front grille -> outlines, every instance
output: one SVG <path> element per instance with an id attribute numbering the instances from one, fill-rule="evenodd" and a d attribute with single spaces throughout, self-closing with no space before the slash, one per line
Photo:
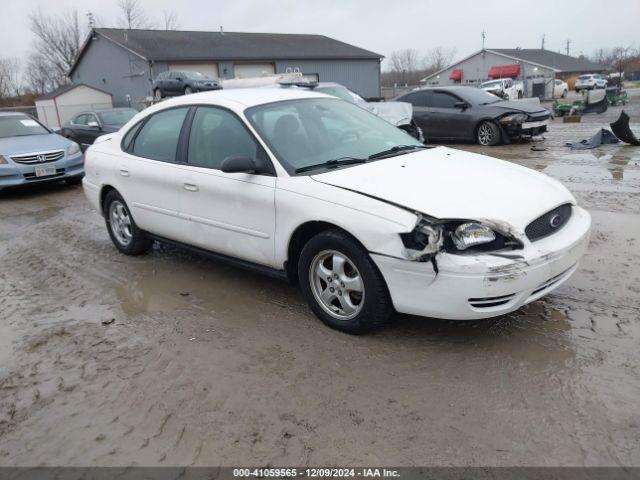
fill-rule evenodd
<path id="1" fill-rule="evenodd" d="M 64 152 L 62 149 L 57 151 L 53 151 L 34 153 L 21 155 L 11 156 L 12 160 L 18 163 L 25 164 L 36 164 L 52 162 L 62 159 L 64 156 Z"/>
<path id="2" fill-rule="evenodd" d="M 55 174 L 42 177 L 36 177 L 35 173 L 27 173 L 23 174 L 24 178 L 27 180 L 40 180 L 54 178 L 60 176 L 61 176 L 65 173 L 65 169 L 63 168 L 57 168 Z"/>
<path id="3" fill-rule="evenodd" d="M 530 241 L 538 240 L 554 233 L 561 229 L 567 222 L 571 216 L 572 212 L 572 208 L 570 204 L 564 204 L 544 214 L 533 221 L 525 228 L 525 232 Z"/>
<path id="4" fill-rule="evenodd" d="M 505 295 L 493 297 L 473 298 L 469 298 L 468 301 L 471 306 L 476 309 L 489 308 L 504 305 L 510 302 L 514 298 L 516 294 L 509 294 Z"/>

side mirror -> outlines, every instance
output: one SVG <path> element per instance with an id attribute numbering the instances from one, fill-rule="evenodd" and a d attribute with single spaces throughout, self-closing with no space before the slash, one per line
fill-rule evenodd
<path id="1" fill-rule="evenodd" d="M 182 77 L 176 77 L 175 80 L 178 81 L 182 81 Z"/>
<path id="2" fill-rule="evenodd" d="M 225 158 L 222 162 L 221 167 L 221 171 L 227 173 L 255 173 L 256 169 L 256 165 L 253 159 L 243 155 L 236 155 Z"/>
<path id="3" fill-rule="evenodd" d="M 454 108 L 458 108 L 463 110 L 467 109 L 470 105 L 467 102 L 461 101 L 454 103 Z"/>
<path id="4" fill-rule="evenodd" d="M 88 127 L 94 129 L 98 130 L 100 127 L 97 121 L 91 121 L 87 123 Z"/>

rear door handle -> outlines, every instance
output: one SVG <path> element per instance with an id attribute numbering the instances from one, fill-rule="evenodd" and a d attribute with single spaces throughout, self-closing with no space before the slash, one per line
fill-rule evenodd
<path id="1" fill-rule="evenodd" d="M 129 171 L 123 168 L 121 168 L 120 171 L 120 175 L 124 177 L 129 177 L 130 175 Z"/>
<path id="2" fill-rule="evenodd" d="M 186 190 L 195 192 L 199 190 L 198 186 L 194 184 L 190 183 L 184 183 L 183 185 Z"/>

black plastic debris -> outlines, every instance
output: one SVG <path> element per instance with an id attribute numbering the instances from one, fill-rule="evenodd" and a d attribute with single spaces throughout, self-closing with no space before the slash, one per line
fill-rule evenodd
<path id="1" fill-rule="evenodd" d="M 610 124 L 612 130 L 616 137 L 626 143 L 637 146 L 640 146 L 640 140 L 637 139 L 631 130 L 629 126 L 629 122 L 630 118 L 626 112 L 622 110 L 619 117 L 615 122 Z"/>
<path id="2" fill-rule="evenodd" d="M 592 149 L 601 145 L 610 144 L 614 144 L 619 143 L 620 140 L 610 131 L 606 129 L 602 129 L 594 135 L 589 139 L 584 139 L 578 142 L 573 143 L 571 142 L 567 142 L 566 145 L 576 150 L 588 149 Z"/>

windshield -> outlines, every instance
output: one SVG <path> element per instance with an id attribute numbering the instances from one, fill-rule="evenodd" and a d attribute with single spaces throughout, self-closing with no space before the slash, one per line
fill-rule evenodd
<path id="1" fill-rule="evenodd" d="M 41 135 L 51 133 L 38 122 L 26 115 L 16 115 L 12 116 L 0 117 L 0 138 L 5 138 L 18 136 Z"/>
<path id="2" fill-rule="evenodd" d="M 209 78 L 209 77 L 199 72 L 192 71 L 188 71 L 183 73 L 186 78 L 193 79 L 205 79 Z"/>
<path id="3" fill-rule="evenodd" d="M 349 158 L 366 159 L 373 154 L 399 146 L 407 145 L 419 147 L 424 146 L 408 134 L 376 116 L 353 104 L 338 99 L 318 98 L 285 101 L 262 105 L 248 109 L 246 113 L 248 119 L 278 158 L 286 170 L 292 174 L 298 169 L 333 160 Z"/>
<path id="4" fill-rule="evenodd" d="M 121 110 L 115 110 L 111 111 L 97 112 L 103 124 L 108 125 L 123 125 L 126 123 L 138 113 L 135 109 L 125 109 Z"/>
<path id="5" fill-rule="evenodd" d="M 478 88 L 469 87 L 465 87 L 455 91 L 455 93 L 461 97 L 469 103 L 473 105 L 481 105 L 499 102 L 503 100 L 495 95 Z"/>
<path id="6" fill-rule="evenodd" d="M 338 86 L 328 86 L 324 87 L 319 87 L 315 89 L 315 91 L 336 97 L 351 103 L 355 103 L 357 99 L 363 100 L 356 94 L 344 87 Z"/>
<path id="7" fill-rule="evenodd" d="M 502 81 L 500 80 L 496 81 L 493 81 L 485 82 L 480 85 L 480 88 L 491 88 L 498 87 L 502 85 Z"/>

